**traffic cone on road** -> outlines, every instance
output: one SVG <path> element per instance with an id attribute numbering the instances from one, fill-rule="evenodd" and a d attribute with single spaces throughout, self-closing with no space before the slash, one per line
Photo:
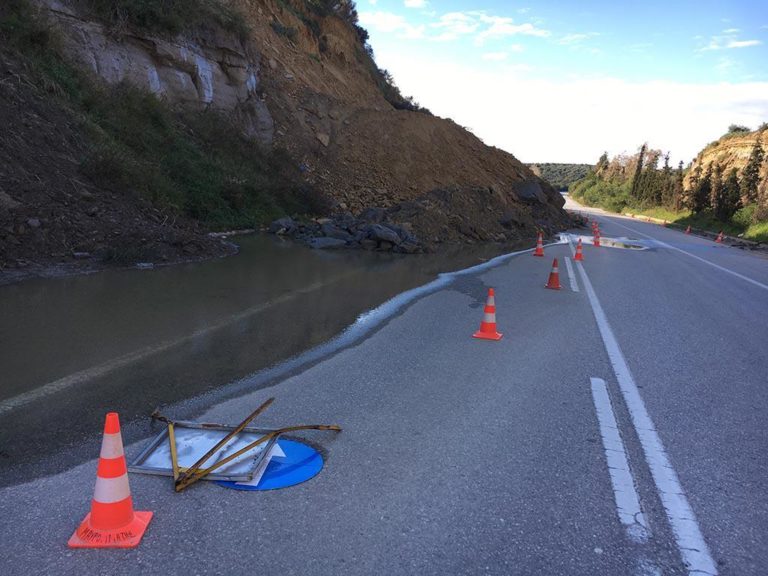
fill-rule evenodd
<path id="1" fill-rule="evenodd" d="M 478 331 L 473 334 L 474 338 L 493 340 L 500 340 L 503 335 L 497 331 L 496 325 L 495 304 L 495 294 L 493 288 L 489 288 L 486 304 L 484 310 L 484 316 Z"/>
<path id="2" fill-rule="evenodd" d="M 685 231 L 685 234 L 690 234 L 691 232 L 691 227 L 692 226 L 688 225 Z"/>
<path id="3" fill-rule="evenodd" d="M 599 231 L 596 231 L 594 235 L 593 241 L 593 245 L 596 247 L 600 247 L 600 235 Z"/>
<path id="4" fill-rule="evenodd" d="M 558 261 L 556 257 L 553 262 L 553 267 L 549 277 L 548 281 L 545 287 L 550 289 L 559 290 L 561 289 L 559 278 L 559 274 Z"/>
<path id="5" fill-rule="evenodd" d="M 150 511 L 135 512 L 133 508 L 121 435 L 118 413 L 107 413 L 99 462 L 95 489 L 90 511 L 67 543 L 70 548 L 134 548 L 139 544 L 153 515 Z"/>
<path id="6" fill-rule="evenodd" d="M 722 243 L 723 241 L 723 232 L 722 229 L 715 240 L 716 243 Z"/>
<path id="7" fill-rule="evenodd" d="M 539 231 L 537 238 L 537 243 L 536 248 L 533 254 L 533 256 L 542 257 L 544 256 L 543 241 L 543 233 Z"/>
<path id="8" fill-rule="evenodd" d="M 581 238 L 579 238 L 577 243 L 576 250 L 574 258 L 575 261 L 583 261 L 582 242 Z"/>

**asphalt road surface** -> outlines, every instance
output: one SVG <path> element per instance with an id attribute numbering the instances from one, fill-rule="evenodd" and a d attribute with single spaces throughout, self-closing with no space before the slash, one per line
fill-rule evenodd
<path id="1" fill-rule="evenodd" d="M 135 508 L 156 513 L 142 542 L 135 550 L 69 550 L 65 543 L 88 510 L 95 478 L 96 459 L 58 474 L 0 488 L 0 557 L 6 574 L 299 574 L 500 574 L 637 575 L 686 574 L 765 575 L 768 566 L 768 259 L 658 226 L 595 213 L 605 237 L 629 237 L 640 249 L 584 246 L 585 262 L 574 263 L 570 244 L 547 245 L 544 259 L 525 252 L 441 280 L 404 296 L 384 311 L 395 312 L 358 342 L 267 388 L 257 389 L 258 375 L 238 384 L 245 394 L 210 407 L 202 420 L 236 423 L 269 396 L 277 401 L 258 421 L 265 427 L 317 422 L 341 424 L 343 433 L 309 432 L 301 436 L 323 448 L 327 463 L 319 476 L 297 487 L 269 492 L 239 492 L 202 482 L 177 495 L 169 479 L 130 474 Z M 500 342 L 475 340 L 488 287 L 495 290 Z M 544 289 L 554 256 L 560 260 L 561 291 Z M 126 447 L 130 460 L 144 445 L 139 442 Z"/>

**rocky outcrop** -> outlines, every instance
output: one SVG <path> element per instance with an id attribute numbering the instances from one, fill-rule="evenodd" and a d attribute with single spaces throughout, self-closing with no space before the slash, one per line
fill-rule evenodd
<path id="1" fill-rule="evenodd" d="M 36 0 L 43 13 L 60 32 L 65 49 L 76 62 L 111 84 L 125 81 L 144 89 L 171 103 L 201 108 L 210 107 L 235 113 L 245 134 L 267 145 L 273 143 L 274 123 L 260 92 L 260 54 L 251 46 L 246 47 L 239 39 L 213 29 L 198 32 L 192 36 L 170 39 L 141 34 L 131 30 L 116 34 L 103 24 L 91 19 L 66 0 Z"/>
<path id="2" fill-rule="evenodd" d="M 755 144 L 759 139 L 764 150 L 768 152 L 768 130 L 728 134 L 711 143 L 701 151 L 693 161 L 690 169 L 687 173 L 685 181 L 685 188 L 690 191 L 691 185 L 691 179 L 698 165 L 704 173 L 709 166 L 719 164 L 723 170 L 723 174 L 727 174 L 734 168 L 741 172 L 747 164 Z M 768 181 L 768 162 L 764 162 L 760 178 L 762 182 Z"/>

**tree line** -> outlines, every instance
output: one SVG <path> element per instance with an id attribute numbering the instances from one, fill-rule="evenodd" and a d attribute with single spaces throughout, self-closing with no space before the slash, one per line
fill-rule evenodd
<path id="1" fill-rule="evenodd" d="M 761 142 L 761 135 L 766 128 L 764 124 L 758 132 L 748 160 L 743 169 L 729 168 L 721 162 L 713 161 L 704 166 L 699 162 L 685 169 L 682 160 L 677 167 L 670 166 L 669 155 L 643 144 L 635 155 L 620 154 L 610 160 L 605 152 L 600 158 L 593 171 L 571 188 L 572 193 L 590 203 L 603 205 L 608 209 L 620 212 L 626 208 L 639 208 L 663 207 L 676 212 L 687 209 L 696 215 L 705 213 L 710 214 L 720 222 L 729 222 L 740 209 L 747 209 L 750 218 L 755 221 L 768 219 L 768 183 L 760 178 L 766 158 L 765 151 Z M 743 135 L 750 131 L 742 126 L 731 126 L 726 136 Z"/>

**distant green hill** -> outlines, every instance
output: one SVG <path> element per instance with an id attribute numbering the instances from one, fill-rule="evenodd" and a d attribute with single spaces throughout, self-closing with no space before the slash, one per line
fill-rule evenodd
<path id="1" fill-rule="evenodd" d="M 534 173 L 550 183 L 554 187 L 560 190 L 564 190 L 568 189 L 569 185 L 585 177 L 590 169 L 594 168 L 594 165 L 584 164 L 539 163 L 528 165 Z"/>

